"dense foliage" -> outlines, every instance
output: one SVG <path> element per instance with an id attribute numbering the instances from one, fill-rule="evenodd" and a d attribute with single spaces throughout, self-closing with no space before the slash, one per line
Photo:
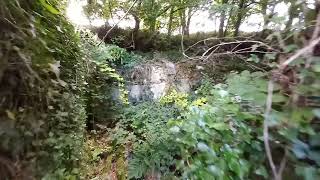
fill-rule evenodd
<path id="1" fill-rule="evenodd" d="M 177 165 L 184 172 L 182 178 L 201 179 L 232 179 L 232 177 L 237 177 L 240 179 L 246 179 L 251 178 L 255 172 L 260 175 L 267 176 L 266 171 L 263 165 L 264 159 L 264 155 L 262 146 L 262 142 L 259 138 L 260 130 L 254 127 L 261 125 L 261 117 L 256 116 L 242 110 L 240 105 L 233 96 L 232 96 L 219 85 L 214 86 L 210 85 L 210 91 L 199 91 L 204 97 L 196 101 L 188 106 L 188 110 L 178 119 L 170 121 L 171 129 L 181 150 L 182 160 Z"/>
<path id="2" fill-rule="evenodd" d="M 21 177 L 29 176 L 31 172 L 36 170 L 35 176 L 58 177 L 67 172 L 71 174 L 76 173 L 76 166 L 82 153 L 76 149 L 81 149 L 86 118 L 83 94 L 85 89 L 85 69 L 81 51 L 78 44 L 79 40 L 72 27 L 59 13 L 55 8 L 44 1 L 1 1 L 1 17 L 7 21 L 1 21 L 1 102 L 1 152 L 5 153 L 5 157 L 10 157 L 10 161 L 18 163 L 21 168 Z M 6 165 L 1 162 L 1 166 L 15 169 L 14 163 Z"/>
<path id="3" fill-rule="evenodd" d="M 112 66 L 114 63 L 121 64 L 123 57 L 129 57 L 127 52 L 123 53 L 125 50 L 118 47 L 110 48 L 99 41 L 92 33 L 83 30 L 79 33 L 81 33 L 81 37 L 82 47 L 84 51 L 85 55 L 84 56 L 87 60 L 87 78 L 86 101 L 86 109 L 88 116 L 88 125 L 87 123 L 89 129 L 94 129 L 94 123 L 100 121 L 112 123 L 112 120 L 117 113 L 117 109 L 123 104 L 127 104 L 127 93 L 124 86 L 124 80 L 116 71 Z M 121 54 L 126 54 L 122 57 Z M 115 99 L 120 98 L 117 100 Z"/>
<path id="4" fill-rule="evenodd" d="M 130 52 L 116 45 L 123 37 L 111 37 L 113 44 L 105 44 L 88 30 L 76 30 L 63 16 L 67 1 L 47 0 L 14 0 L 0 2 L 0 179 L 151 179 L 217 179 L 221 180 L 254 179 L 299 179 L 314 180 L 320 178 L 320 101 L 320 68 L 319 51 L 320 17 L 315 22 L 320 6 L 318 1 L 268 0 L 253 1 L 249 0 L 183 1 L 144 0 L 126 1 L 111 0 L 89 1 L 85 7 L 86 13 L 90 18 L 102 17 L 108 19 L 124 10 L 135 19 L 136 26 L 129 39 L 134 42 L 142 21 L 149 40 L 158 37 L 162 43 L 152 45 L 159 46 L 175 41 L 171 36 L 174 31 L 181 28 L 181 34 L 165 53 L 174 63 L 163 62 L 173 69 L 170 75 L 179 77 L 179 66 L 184 63 L 190 63 L 188 71 L 196 71 L 203 76 L 195 91 L 191 89 L 189 93 L 181 93 L 170 85 L 167 94 L 159 99 L 133 104 L 128 101 L 127 82 L 118 72 L 124 73 L 138 63 L 161 63 L 147 61 L 135 52 Z M 218 40 L 211 44 L 206 39 L 185 49 L 183 38 L 189 35 L 189 28 L 192 15 L 200 10 L 208 10 L 212 17 L 219 18 L 219 29 L 215 36 L 235 36 L 222 42 Z M 263 28 L 256 39 L 234 38 L 240 34 L 240 25 L 252 14 L 263 15 Z M 288 17 L 280 17 L 275 12 L 276 6 L 285 2 L 289 8 Z M 169 27 L 166 35 L 156 34 L 163 27 Z M 163 58 L 149 58 L 146 54 L 140 53 L 153 61 L 162 61 Z M 146 79 L 139 79 L 143 86 L 149 85 Z M 183 56 L 174 50 L 179 48 L 183 51 Z M 156 77 L 158 83 L 162 83 L 162 77 Z M 186 51 L 191 52 L 195 56 L 187 56 Z M 259 41 L 259 37 L 266 37 L 264 41 Z M 305 27 L 298 27 L 299 23 L 303 23 Z M 172 82 L 179 79 L 172 77 Z M 144 71 L 142 65 L 139 70 Z"/>
<path id="5" fill-rule="evenodd" d="M 169 134 L 168 129 L 166 124 L 169 119 L 174 117 L 177 111 L 173 108 L 162 106 L 158 103 L 146 102 L 130 108 L 126 109 L 122 119 L 119 121 L 114 129 L 114 134 L 111 136 L 114 144 L 117 147 L 125 146 L 130 149 L 127 149 L 131 155 L 129 155 L 128 174 L 128 178 L 140 178 L 149 176 L 166 175 L 170 173 L 169 167 L 174 164 L 174 156 L 177 150 L 172 139 Z"/>
<path id="6" fill-rule="evenodd" d="M 161 99 L 159 103 L 143 103 L 128 109 L 114 131 L 113 139 L 117 145 L 125 145 L 132 142 L 132 157 L 128 159 L 129 178 L 154 177 L 174 177 L 186 179 L 267 179 L 271 178 L 263 143 L 263 130 L 264 112 L 267 96 L 267 89 L 268 83 L 266 73 L 258 72 L 251 73 L 245 71 L 239 74 L 231 73 L 225 84 L 214 85 L 206 81 L 197 91 L 196 95 L 192 97 L 174 91 Z M 267 121 L 269 127 L 273 129 L 270 133 L 270 139 L 274 158 L 278 164 L 283 156 L 289 163 L 282 175 L 287 179 L 302 177 L 306 179 L 316 179 L 320 175 L 317 171 L 318 163 L 317 137 L 319 137 L 317 124 L 309 123 L 317 118 L 317 109 L 308 107 L 304 108 L 292 105 L 289 109 L 288 104 L 292 102 L 284 93 L 280 85 L 276 85 L 272 99 L 273 107 L 272 113 Z M 308 77 L 312 81 L 315 74 L 311 73 Z M 308 93 L 315 93 L 320 91 L 312 91 Z"/>
<path id="7" fill-rule="evenodd" d="M 89 55 L 84 56 L 88 51 L 88 47 L 80 46 L 80 37 L 75 31 L 73 27 L 60 13 L 55 7 L 63 5 L 54 1 L 47 2 L 40 0 L 35 2 L 25 1 L 1 1 L 1 30 L 1 68 L 0 72 L 1 88 L 1 106 L 0 110 L 1 120 L 0 135 L 1 139 L 0 148 L 1 153 L 0 174 L 7 178 L 19 177 L 23 179 L 34 176 L 49 179 L 74 178 L 79 176 L 78 166 L 82 158 L 82 153 L 87 116 L 95 113 L 88 109 L 95 109 L 98 105 L 89 100 L 93 98 L 99 99 L 105 92 L 106 88 L 101 90 L 96 81 L 92 81 L 92 77 L 96 78 L 97 74 L 103 74 L 100 84 L 109 82 L 105 79 L 111 79 L 116 83 L 122 80 L 109 66 L 107 62 L 94 63 Z M 115 87 L 120 87 L 121 97 L 124 101 L 126 97 L 125 91 L 121 90 L 121 83 Z M 90 89 L 94 83 L 97 89 Z M 89 67 L 98 71 L 92 71 Z"/>

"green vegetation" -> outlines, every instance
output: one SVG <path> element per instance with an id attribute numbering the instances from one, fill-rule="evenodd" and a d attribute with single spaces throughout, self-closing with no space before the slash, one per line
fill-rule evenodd
<path id="1" fill-rule="evenodd" d="M 221 180 L 256 179 L 298 179 L 315 180 L 320 178 L 320 70 L 319 51 L 320 17 L 315 19 L 320 7 L 318 1 L 266 0 L 177 1 L 149 0 L 122 1 L 114 0 L 88 1 L 84 11 L 92 19 L 98 17 L 108 19 L 120 11 L 124 11 L 134 18 L 136 27 L 130 37 L 134 45 L 148 48 L 143 52 L 129 51 L 118 46 L 124 38 L 110 34 L 111 44 L 105 44 L 90 30 L 77 30 L 64 16 L 67 1 L 47 0 L 28 1 L 24 0 L 0 1 L 0 179 L 42 179 L 46 180 L 75 179 L 213 179 Z M 196 88 L 184 94 L 170 85 L 167 94 L 156 100 L 132 103 L 128 101 L 127 86 L 134 84 L 124 77 L 137 64 L 153 64 L 164 64 L 179 72 L 184 64 L 191 75 L 182 78 L 194 79 L 192 72 L 201 74 L 201 79 Z M 212 16 L 220 19 L 218 32 L 190 35 L 189 29 L 192 14 L 208 9 Z M 244 33 L 239 30 L 241 25 L 251 13 L 263 15 L 263 30 L 253 38 L 235 37 Z M 288 3 L 289 15 L 281 18 L 273 11 L 279 3 Z M 155 40 L 151 45 L 167 52 L 149 52 L 147 39 Z M 167 34 L 157 34 L 161 27 L 168 27 Z M 183 73 L 171 73 L 175 82 Z M 179 36 L 171 36 L 179 27 L 182 31 Z M 139 40 L 132 37 L 140 37 L 143 31 L 149 35 Z M 304 27 L 294 26 L 297 19 Z M 141 72 L 150 71 L 139 67 Z M 285 20 L 285 30 L 281 28 Z M 139 78 L 139 82 L 148 80 Z"/>
<path id="2" fill-rule="evenodd" d="M 79 174 L 79 164 L 81 160 L 87 117 L 94 113 L 90 108 L 98 111 L 99 101 L 103 101 L 105 97 L 102 97 L 105 93 L 98 75 L 105 79 L 113 79 L 112 82 L 121 82 L 121 77 L 105 63 L 95 62 L 83 54 L 89 50 L 80 46 L 80 37 L 75 31 L 72 25 L 68 23 L 56 8 L 44 1 L 29 2 L 25 1 L 4 1 L 0 3 L 3 8 L 0 16 L 6 20 L 1 22 L 1 49 L 1 107 L 0 111 L 1 117 L 1 157 L 8 160 L 0 163 L 1 174 L 7 174 L 10 180 L 16 173 L 21 175 L 23 179 L 28 177 L 30 172 L 36 172 L 29 176 L 42 177 L 46 179 L 76 178 Z M 53 5 L 60 6 L 57 2 L 52 1 Z M 99 79 L 92 82 L 92 78 Z"/>

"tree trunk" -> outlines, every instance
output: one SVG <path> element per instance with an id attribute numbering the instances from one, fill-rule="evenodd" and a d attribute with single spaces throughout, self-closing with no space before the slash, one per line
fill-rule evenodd
<path id="1" fill-rule="evenodd" d="M 180 21 L 181 26 L 182 30 L 182 32 L 181 32 L 184 36 L 186 24 L 185 9 L 183 9 L 179 11 Z"/>
<path id="2" fill-rule="evenodd" d="M 151 18 L 149 18 L 149 28 L 150 32 L 155 32 L 156 28 L 156 23 L 157 17 L 151 16 Z M 152 15 L 153 14 L 156 13 L 153 11 L 155 11 L 154 7 L 155 5 L 155 1 L 153 0 L 151 2 L 151 7 L 150 11 Z"/>
<path id="3" fill-rule="evenodd" d="M 188 8 L 187 17 L 186 25 L 185 26 L 185 30 L 184 34 L 189 37 L 190 33 L 190 26 L 192 14 L 192 8 Z"/>
<path id="4" fill-rule="evenodd" d="M 294 4 L 290 4 L 292 5 L 289 7 L 289 18 L 287 22 L 286 21 L 286 25 L 285 29 L 288 30 L 291 28 L 294 16 Z"/>
<path id="5" fill-rule="evenodd" d="M 263 30 L 267 28 L 267 24 L 269 23 L 269 18 L 267 12 L 268 4 L 268 0 L 264 0 L 262 1 L 261 2 L 261 12 L 263 16 L 263 21 L 264 19 L 263 24 Z"/>
<path id="6" fill-rule="evenodd" d="M 285 29 L 288 30 L 292 27 L 293 17 L 294 16 L 289 15 L 289 18 L 286 24 L 286 25 Z"/>
<path id="7" fill-rule="evenodd" d="M 225 12 L 223 12 L 225 11 L 221 12 L 220 21 L 219 28 L 219 32 L 218 37 L 223 37 L 224 35 L 224 24 L 226 16 Z"/>
<path id="8" fill-rule="evenodd" d="M 141 22 L 139 18 L 136 14 L 132 14 L 133 18 L 134 18 L 135 24 L 133 31 L 135 33 L 137 33 L 139 31 L 140 27 L 140 22 Z"/>
<path id="9" fill-rule="evenodd" d="M 140 25 L 141 21 L 139 16 L 139 12 L 141 9 L 141 3 L 143 2 L 139 1 L 137 5 L 137 7 L 135 11 L 132 11 L 132 15 L 134 19 L 135 23 L 135 26 L 133 30 L 134 35 L 135 35 L 139 32 L 140 28 Z"/>
<path id="10" fill-rule="evenodd" d="M 227 11 L 223 10 L 222 9 L 220 17 L 219 32 L 218 37 L 224 37 L 224 29 L 226 16 L 226 12 Z M 223 0 L 222 3 L 223 4 L 229 3 L 228 2 L 228 0 Z"/>
<path id="11" fill-rule="evenodd" d="M 172 34 L 172 27 L 174 10 L 174 6 L 172 6 L 170 10 L 169 20 L 168 25 L 168 30 L 167 34 L 168 38 L 170 38 Z"/>
<path id="12" fill-rule="evenodd" d="M 292 28 L 293 19 L 299 15 L 298 8 L 299 10 L 299 5 L 297 4 L 294 3 L 296 2 L 291 2 L 291 4 L 289 8 L 289 18 L 286 24 L 286 30 L 290 30 L 291 26 Z"/>
<path id="13" fill-rule="evenodd" d="M 235 28 L 234 35 L 234 36 L 238 36 L 239 34 L 239 29 L 242 21 L 244 10 L 245 0 L 240 0 L 239 7 L 238 5 L 238 10 L 236 20 L 234 27 Z"/>
<path id="14" fill-rule="evenodd" d="M 270 12 L 268 15 L 267 12 L 269 0 L 264 0 L 262 6 L 262 13 L 264 21 L 263 24 L 263 29 L 261 33 L 261 37 L 265 37 L 265 36 L 267 32 L 268 26 L 271 21 L 270 21 L 275 14 L 274 11 L 275 11 L 276 3 L 276 2 L 271 3 L 273 4 L 269 4 L 270 6 Z"/>
<path id="15" fill-rule="evenodd" d="M 150 27 L 149 28 L 150 32 L 155 32 L 156 30 L 156 19 L 152 19 L 150 23 Z"/>

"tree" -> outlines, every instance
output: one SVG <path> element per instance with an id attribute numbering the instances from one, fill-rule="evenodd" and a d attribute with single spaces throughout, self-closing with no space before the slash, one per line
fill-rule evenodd
<path id="1" fill-rule="evenodd" d="M 275 8 L 276 6 L 279 2 L 279 0 L 262 0 L 256 5 L 261 6 L 258 8 L 261 8 L 261 13 L 263 17 L 263 30 L 264 30 L 269 26 L 267 25 L 271 22 L 270 21 L 275 14 Z"/>
<path id="2" fill-rule="evenodd" d="M 248 7 L 247 0 L 240 0 L 238 4 L 237 12 L 236 14 L 234 26 L 234 31 L 233 36 L 238 36 L 239 32 L 239 30 L 241 23 L 246 15 L 247 13 L 246 8 Z"/>
<path id="3" fill-rule="evenodd" d="M 189 33 L 190 29 L 191 19 L 194 14 L 199 10 L 204 8 L 208 3 L 208 1 L 202 0 L 180 0 L 178 4 L 179 15 L 181 28 L 182 28 L 182 33 L 185 35 L 189 36 L 190 32 Z"/>
<path id="4" fill-rule="evenodd" d="M 292 27 L 293 19 L 300 16 L 298 15 L 301 13 L 302 9 L 302 3 L 300 2 L 298 2 L 294 0 L 290 0 L 288 1 L 290 4 L 288 12 L 289 14 L 288 21 L 286 23 L 286 27 L 284 27 L 288 30 Z"/>
<path id="5" fill-rule="evenodd" d="M 222 9 L 220 17 L 219 32 L 218 36 L 221 37 L 225 36 L 224 35 L 224 29 L 225 23 L 224 25 L 226 17 L 226 12 L 227 11 L 223 10 Z M 222 4 L 224 5 L 228 3 L 228 0 L 222 0 Z"/>

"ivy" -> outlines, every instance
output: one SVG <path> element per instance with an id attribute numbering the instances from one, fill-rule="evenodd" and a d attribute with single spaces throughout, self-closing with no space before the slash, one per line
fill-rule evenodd
<path id="1" fill-rule="evenodd" d="M 230 94 L 219 85 L 211 86 L 210 92 L 205 92 L 206 97 L 206 104 L 196 105 L 199 103 L 190 103 L 186 112 L 179 118 L 169 122 L 171 129 L 176 141 L 180 147 L 182 159 L 177 165 L 183 173 L 183 178 L 200 179 L 232 179 L 232 177 L 237 177 L 240 179 L 246 179 L 251 178 L 255 175 L 260 175 L 254 172 L 266 169 L 262 164 L 264 157 L 262 143 L 257 134 L 262 133 L 250 125 L 253 123 L 261 123 L 261 117 L 248 115 L 247 112 L 242 112 L 241 107 Z M 203 102 L 204 96 L 194 102 Z M 261 164 L 259 167 L 252 164 Z M 204 92 L 197 92 L 203 95 Z"/>

